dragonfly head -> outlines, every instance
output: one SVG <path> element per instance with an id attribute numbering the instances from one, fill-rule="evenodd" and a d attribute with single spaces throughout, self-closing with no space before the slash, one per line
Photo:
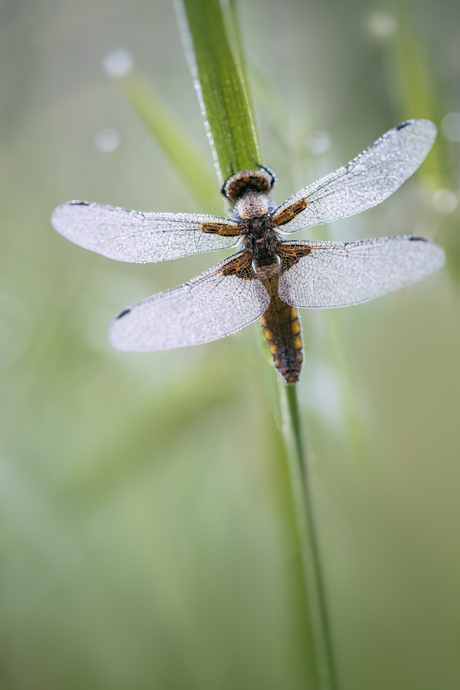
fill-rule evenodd
<path id="1" fill-rule="evenodd" d="M 241 198 L 249 193 L 269 194 L 276 182 L 276 178 L 273 172 L 267 168 L 260 166 L 259 170 L 247 170 L 241 171 L 227 178 L 222 187 L 221 192 L 230 202 L 234 204 Z"/>

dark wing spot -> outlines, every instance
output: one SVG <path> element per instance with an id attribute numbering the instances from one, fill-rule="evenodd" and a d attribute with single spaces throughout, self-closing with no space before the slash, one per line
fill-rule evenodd
<path id="1" fill-rule="evenodd" d="M 412 124 L 412 121 L 406 121 L 400 124 L 395 127 L 395 130 L 398 131 L 402 129 L 411 124 Z"/>
<path id="2" fill-rule="evenodd" d="M 238 255 L 234 258 L 231 258 L 221 267 L 220 272 L 224 277 L 229 276 L 236 276 L 241 279 L 246 280 L 252 280 L 257 279 L 257 275 L 252 267 L 251 258 L 246 252 L 240 255 Z"/>
<path id="3" fill-rule="evenodd" d="M 409 239 L 409 241 L 416 241 L 427 242 L 426 238 L 415 236 L 411 236 L 407 239 Z"/>
<path id="4" fill-rule="evenodd" d="M 68 205 L 77 205 L 88 206 L 90 205 L 89 202 L 85 201 L 75 200 L 73 200 L 68 202 Z"/>
<path id="5" fill-rule="evenodd" d="M 116 316 L 116 320 L 122 319 L 121 318 L 129 313 L 130 313 L 131 309 L 129 307 L 121 312 Z"/>
<path id="6" fill-rule="evenodd" d="M 294 218 L 306 208 L 310 203 L 308 199 L 305 197 L 294 202 L 289 206 L 285 208 L 279 212 L 274 214 L 272 219 L 275 226 L 281 226 L 287 223 Z"/>
<path id="7" fill-rule="evenodd" d="M 281 275 L 287 271 L 300 261 L 300 259 L 308 255 L 312 252 L 312 247 L 299 245 L 296 243 L 280 242 L 277 247 L 277 253 L 280 258 L 281 264 Z"/>
<path id="8" fill-rule="evenodd" d="M 199 227 L 200 230 L 205 233 L 217 234 L 223 236 L 237 236 L 242 233 L 242 229 L 238 225 L 232 224 L 228 224 L 216 222 L 208 222 L 206 223 L 202 223 Z"/>

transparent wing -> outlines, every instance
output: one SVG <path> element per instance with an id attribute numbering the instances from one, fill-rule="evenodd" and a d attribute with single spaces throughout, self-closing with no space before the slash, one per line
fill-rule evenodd
<path id="1" fill-rule="evenodd" d="M 378 204 L 398 189 L 403 182 L 419 167 L 431 148 L 436 136 L 436 127 L 432 122 L 425 120 L 412 120 L 401 124 L 389 131 L 348 164 L 293 195 L 277 209 L 274 215 L 275 224 L 278 215 L 282 225 L 281 230 L 288 233 L 353 215 Z M 299 213 L 289 223 L 289 207 L 301 208 L 303 200 L 308 203 L 305 209 Z"/>
<path id="2" fill-rule="evenodd" d="M 71 201 L 57 207 L 52 214 L 51 221 L 56 230 L 74 243 L 110 258 L 130 262 L 155 262 L 207 251 L 227 248 L 235 245 L 239 238 L 235 236 L 224 236 L 216 234 L 218 227 L 230 232 L 238 232 L 238 225 L 228 219 L 206 215 L 158 213 L 144 213 L 91 202 Z M 209 228 L 206 233 L 202 228 Z"/>
<path id="3" fill-rule="evenodd" d="M 281 261 L 281 277 L 279 283 L 279 296 L 291 306 L 309 308 L 329 308 L 346 306 L 364 302 L 422 279 L 443 265 L 445 258 L 442 248 L 431 242 L 419 237 L 405 236 L 380 238 L 348 243 L 328 242 L 297 242 L 283 243 L 280 247 L 287 250 Z"/>
<path id="4" fill-rule="evenodd" d="M 259 318 L 268 308 L 270 297 L 256 275 L 245 253 L 239 253 L 180 286 L 152 296 L 122 311 L 112 324 L 109 336 L 112 345 L 118 349 L 131 351 L 160 350 L 205 343 L 233 333 Z"/>

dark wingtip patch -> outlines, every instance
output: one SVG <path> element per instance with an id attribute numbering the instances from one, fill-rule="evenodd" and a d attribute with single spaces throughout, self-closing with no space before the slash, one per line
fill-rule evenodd
<path id="1" fill-rule="evenodd" d="M 129 307 L 121 312 L 116 316 L 116 320 L 118 320 L 120 319 L 129 313 L 130 313 L 131 309 Z"/>
<path id="2" fill-rule="evenodd" d="M 89 202 L 85 201 L 75 200 L 73 200 L 68 202 L 68 205 L 74 205 L 89 206 Z"/>
<path id="3" fill-rule="evenodd" d="M 417 236 L 410 236 L 409 239 L 409 241 L 414 241 L 427 242 L 428 240 L 426 238 Z"/>
<path id="4" fill-rule="evenodd" d="M 408 126 L 413 123 L 410 121 L 406 121 L 395 127 L 396 131 L 398 131 Z"/>

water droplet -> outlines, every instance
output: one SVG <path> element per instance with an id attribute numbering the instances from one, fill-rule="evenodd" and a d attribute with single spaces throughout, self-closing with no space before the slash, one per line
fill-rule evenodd
<path id="1" fill-rule="evenodd" d="M 455 193 L 447 189 L 438 189 L 434 194 L 432 200 L 433 205 L 436 210 L 440 213 L 446 214 L 450 213 L 456 209 L 457 205 L 457 198 Z"/>
<path id="2" fill-rule="evenodd" d="M 104 58 L 103 65 L 105 70 L 110 77 L 119 78 L 127 76 L 133 69 L 134 65 L 134 60 L 132 54 L 128 51 L 124 49 L 118 49 L 110 53 Z"/>
<path id="3" fill-rule="evenodd" d="M 95 148 L 102 153 L 109 153 L 117 149 L 120 144 L 121 140 L 120 136 L 117 130 L 108 128 L 100 130 L 95 136 L 93 140 Z"/>
<path id="4" fill-rule="evenodd" d="M 444 116 L 441 125 L 442 131 L 445 137 L 450 141 L 456 143 L 460 143 L 460 112 L 450 112 Z"/>
<path id="5" fill-rule="evenodd" d="M 323 131 L 315 131 L 309 136 L 308 146 L 311 152 L 316 155 L 320 155 L 326 152 L 330 147 L 331 142 L 330 137 L 327 132 Z"/>
<path id="6" fill-rule="evenodd" d="M 383 12 L 374 12 L 368 16 L 366 24 L 369 34 L 373 37 L 380 40 L 386 39 L 390 37 L 395 33 L 397 26 L 396 18 L 391 14 Z"/>

